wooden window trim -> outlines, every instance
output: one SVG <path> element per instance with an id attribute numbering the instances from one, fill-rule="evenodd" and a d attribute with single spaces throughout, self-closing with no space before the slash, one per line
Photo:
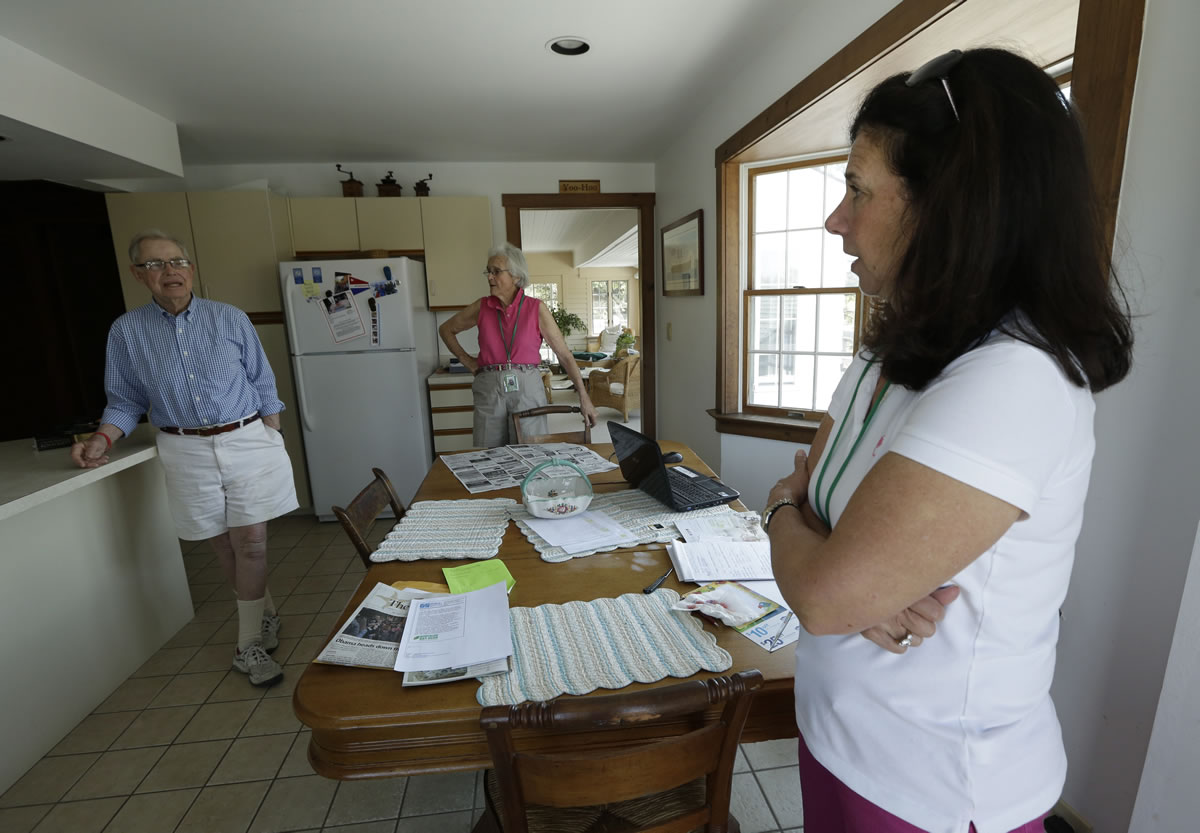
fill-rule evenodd
<path id="1" fill-rule="evenodd" d="M 742 257 L 741 198 L 741 166 L 747 162 L 800 155 L 843 145 L 845 139 L 829 139 L 831 118 L 843 127 L 853 105 L 869 88 L 895 72 L 918 66 L 930 56 L 952 48 L 968 48 L 977 43 L 1018 42 L 1045 60 L 1047 67 L 1073 55 L 1071 74 L 1072 99 L 1085 118 L 1091 166 L 1098 193 L 1106 241 L 1112 244 L 1143 28 L 1145 0 L 1079 0 L 1077 6 L 1068 0 L 1014 0 L 1001 4 L 977 0 L 904 0 L 716 148 L 717 343 L 716 408 L 711 410 L 718 432 L 792 441 L 809 434 L 803 421 L 793 420 L 795 431 L 788 432 L 785 419 L 747 414 L 740 410 L 742 381 L 740 262 Z M 1063 21 L 1074 24 L 1073 32 L 1064 31 Z"/>

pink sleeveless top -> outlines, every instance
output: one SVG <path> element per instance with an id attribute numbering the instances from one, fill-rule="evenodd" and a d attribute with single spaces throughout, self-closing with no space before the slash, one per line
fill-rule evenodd
<path id="1" fill-rule="evenodd" d="M 539 364 L 542 339 L 539 325 L 540 299 L 524 295 L 524 290 L 520 288 L 508 307 L 504 308 L 498 299 L 490 295 L 482 298 L 478 322 L 478 339 L 480 348 L 478 359 L 480 365 L 512 364 Z M 505 346 L 507 342 L 511 351 L 511 359 L 507 356 Z"/>

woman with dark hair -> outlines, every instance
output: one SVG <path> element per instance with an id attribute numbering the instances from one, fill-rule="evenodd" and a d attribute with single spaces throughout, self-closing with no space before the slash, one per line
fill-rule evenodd
<path id="1" fill-rule="evenodd" d="M 1078 115 L 1050 77 L 1028 60 L 1002 50 L 982 49 L 943 55 L 915 72 L 887 79 L 868 95 L 852 124 L 845 196 L 825 225 L 842 239 L 861 288 L 877 305 L 860 352 L 844 375 L 808 454 L 797 452 L 795 471 L 772 488 L 765 513 L 777 582 L 805 630 L 797 644 L 796 703 L 806 833 L 842 831 L 960 833 L 1037 832 L 1065 783 L 1066 759 L 1050 691 L 1061 606 L 1067 590 L 1093 458 L 1093 393 L 1119 382 L 1130 369 L 1132 341 L 1129 317 L 1103 243 Z"/>

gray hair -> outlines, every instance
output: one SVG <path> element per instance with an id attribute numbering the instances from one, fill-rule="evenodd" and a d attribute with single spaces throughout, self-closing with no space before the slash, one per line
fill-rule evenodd
<path id="1" fill-rule="evenodd" d="M 141 231 L 134 235 L 129 244 L 128 254 L 131 263 L 137 263 L 140 257 L 140 245 L 147 240 L 164 240 L 175 244 L 182 253 L 183 257 L 190 259 L 187 248 L 182 241 L 175 237 L 158 229 L 151 228 Z"/>
<path id="2" fill-rule="evenodd" d="M 522 288 L 527 286 L 529 279 L 528 265 L 525 257 L 521 250 L 512 244 L 507 242 L 488 251 L 488 260 L 494 257 L 502 256 L 507 259 L 509 273 L 513 276 L 517 287 Z"/>

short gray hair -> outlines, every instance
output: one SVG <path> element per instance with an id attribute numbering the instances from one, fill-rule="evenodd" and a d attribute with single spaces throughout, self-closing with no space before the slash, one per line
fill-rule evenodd
<path id="1" fill-rule="evenodd" d="M 163 240 L 176 244 L 185 258 L 190 259 L 187 248 L 182 241 L 175 237 L 158 229 L 151 228 L 141 231 L 134 235 L 129 244 L 128 254 L 131 263 L 137 263 L 140 257 L 140 245 L 147 240 Z"/>
<path id="2" fill-rule="evenodd" d="M 507 242 L 501 245 L 493 247 L 488 253 L 488 259 L 495 257 L 502 256 L 507 259 L 509 273 L 513 276 L 517 287 L 522 288 L 527 286 L 529 279 L 528 265 L 525 257 L 521 249 Z"/>

